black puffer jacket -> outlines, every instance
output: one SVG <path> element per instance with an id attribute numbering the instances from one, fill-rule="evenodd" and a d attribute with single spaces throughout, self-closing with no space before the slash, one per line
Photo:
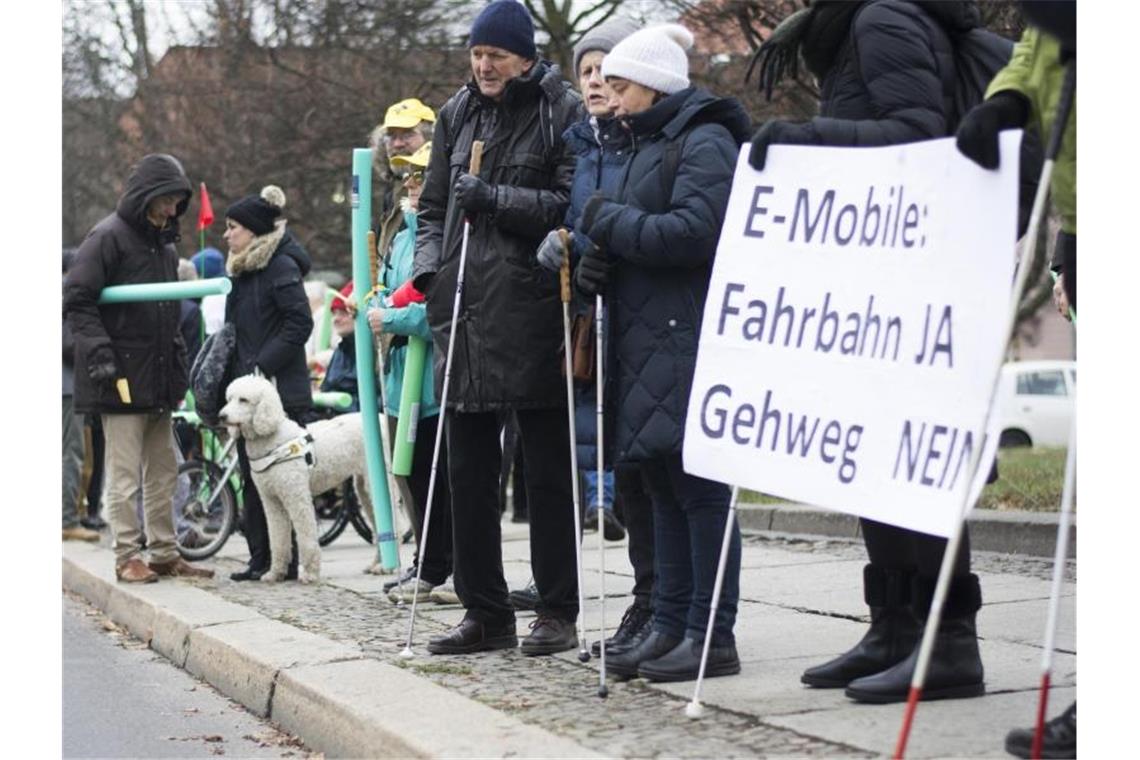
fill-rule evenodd
<path id="1" fill-rule="evenodd" d="M 255 365 L 266 376 L 274 379 L 284 407 L 294 413 L 311 408 L 312 399 L 305 345 L 313 329 L 313 321 L 302 278 L 311 268 L 310 256 L 286 228 L 281 220 L 274 231 L 255 238 L 241 254 L 230 254 L 226 266 L 234 285 L 226 300 L 225 321 L 235 325 L 236 333 L 235 355 L 227 380 L 253 372 Z"/>
<path id="2" fill-rule="evenodd" d="M 178 217 L 185 212 L 193 190 L 178 160 L 169 155 L 154 154 L 144 157 L 130 175 L 116 211 L 97 223 L 81 245 L 64 283 L 64 312 L 75 340 L 75 400 L 77 412 L 102 414 L 159 412 L 173 409 L 181 402 L 187 387 L 187 356 L 179 331 L 180 302 L 175 300 L 96 305 L 101 291 L 107 286 L 177 281 L 178 256 L 174 244 L 179 238 L 176 216 L 160 231 L 145 218 L 149 202 L 162 195 L 182 193 L 186 198 L 177 205 Z M 97 383 L 90 379 L 89 368 L 103 361 L 103 355 L 113 359 L 120 377 L 126 377 L 131 398 L 129 406 L 121 401 L 113 381 Z"/>
<path id="3" fill-rule="evenodd" d="M 900 144 L 947 136 L 951 127 L 955 81 L 954 53 L 950 34 L 965 32 L 980 25 L 980 15 L 975 3 L 956 0 L 917 2 L 910 0 L 869 0 L 855 12 L 849 26 L 831 33 L 808 35 L 803 53 L 806 61 L 833 59 L 822 48 L 835 49 L 833 61 L 827 70 L 814 72 L 821 80 L 820 115 L 808 123 L 802 143 L 838 146 L 879 146 Z"/>
<path id="4" fill-rule="evenodd" d="M 618 463 L 644 460 L 680 452 L 708 282 L 731 187 L 740 144 L 749 138 L 750 120 L 736 99 L 716 97 L 706 91 L 690 88 L 674 94 L 628 120 L 633 139 L 631 155 L 614 199 L 603 203 L 591 225 L 584 222 L 584 230 L 616 263 L 607 295 L 611 312 L 608 417 L 614 423 L 613 455 Z M 666 155 L 680 148 L 673 162 Z"/>
<path id="5" fill-rule="evenodd" d="M 558 359 L 563 335 L 558 277 L 540 268 L 534 254 L 544 235 L 562 222 L 568 203 L 576 157 L 560 138 L 564 130 L 585 115 L 580 100 L 553 65 L 540 61 L 526 74 L 509 82 L 499 103 L 483 97 L 471 82 L 441 108 L 433 137 L 433 148 L 419 205 L 419 222 L 413 276 L 418 288 L 426 288 L 428 319 L 436 342 L 435 363 L 437 387 L 441 387 L 463 234 L 463 212 L 454 199 L 454 179 L 468 167 L 473 140 L 485 141 L 481 178 L 496 187 L 497 209 L 494 214 L 478 214 L 471 225 L 461 312 L 456 334 L 448 408 L 476 412 L 512 408 L 564 407 L 567 401 Z"/>

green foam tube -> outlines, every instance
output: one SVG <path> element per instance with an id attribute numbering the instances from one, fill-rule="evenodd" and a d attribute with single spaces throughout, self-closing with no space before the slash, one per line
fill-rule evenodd
<path id="1" fill-rule="evenodd" d="M 362 414 L 367 478 L 372 497 L 380 564 L 384 570 L 396 570 L 399 561 L 398 550 L 394 529 L 388 481 L 382 458 L 375 372 L 376 364 L 372 336 L 365 309 L 361 308 L 356 311 L 354 336 L 356 352 L 359 399 Z M 367 241 L 371 218 L 371 195 L 372 149 L 353 149 L 351 202 L 353 282 L 355 294 L 366 294 L 372 290 L 370 259 Z"/>
<path id="2" fill-rule="evenodd" d="M 323 351 L 328 349 L 331 343 L 332 315 L 331 305 L 333 300 L 337 295 L 336 291 L 330 288 L 325 294 L 324 299 L 324 306 L 320 328 L 318 334 L 316 348 L 317 351 Z"/>
<path id="3" fill-rule="evenodd" d="M 190 298 L 198 298 L 211 295 L 226 295 L 232 290 L 232 284 L 228 277 L 220 277 L 200 280 L 177 282 L 161 282 L 111 286 L 103 289 L 98 300 L 98 304 L 113 304 L 148 301 L 180 300 Z"/>
<path id="4" fill-rule="evenodd" d="M 349 393 L 333 391 L 327 392 L 316 391 L 312 395 L 313 405 L 317 407 L 338 410 L 345 410 L 351 407 L 352 403 L 352 397 Z"/>
<path id="5" fill-rule="evenodd" d="M 395 475 L 406 476 L 411 475 L 416 432 L 418 424 L 422 392 L 423 374 L 428 343 L 422 338 L 411 336 L 408 340 L 407 354 L 403 377 L 392 469 Z"/>

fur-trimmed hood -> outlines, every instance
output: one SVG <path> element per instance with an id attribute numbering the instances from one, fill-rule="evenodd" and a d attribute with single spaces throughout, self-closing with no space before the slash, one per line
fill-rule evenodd
<path id="1" fill-rule="evenodd" d="M 264 235 L 256 236 L 244 250 L 238 253 L 230 253 L 226 263 L 227 274 L 233 277 L 265 268 L 275 253 L 279 251 L 292 257 L 300 268 L 302 277 L 306 275 L 311 268 L 311 260 L 302 247 L 293 243 L 292 235 L 287 231 L 285 219 L 279 219 L 276 223 L 273 231 Z"/>

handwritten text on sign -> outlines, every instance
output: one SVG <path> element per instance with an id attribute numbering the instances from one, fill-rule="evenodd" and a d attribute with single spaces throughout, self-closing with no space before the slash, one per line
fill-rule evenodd
<path id="1" fill-rule="evenodd" d="M 1004 347 L 1002 328 L 1009 304 L 1016 230 L 1018 133 L 1003 133 L 1001 171 L 984 171 L 958 154 L 952 139 L 873 149 L 776 146 L 770 151 L 765 172 L 755 172 L 747 163 L 748 145 L 741 152 L 706 302 L 697 363 L 686 422 L 684 464 L 690 473 L 934 534 L 949 535 L 960 509 Z"/>

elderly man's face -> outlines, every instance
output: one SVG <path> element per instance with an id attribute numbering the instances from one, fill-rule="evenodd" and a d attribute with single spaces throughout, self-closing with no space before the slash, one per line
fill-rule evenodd
<path id="1" fill-rule="evenodd" d="M 483 95 L 494 100 L 500 99 L 509 81 L 520 76 L 530 70 L 534 62 L 504 49 L 487 45 L 475 45 L 470 50 L 471 68 L 478 87 Z"/>
<path id="2" fill-rule="evenodd" d="M 407 156 L 416 152 L 426 141 L 418 127 L 405 128 L 391 127 L 385 130 L 385 142 L 387 150 L 389 156 Z"/>

